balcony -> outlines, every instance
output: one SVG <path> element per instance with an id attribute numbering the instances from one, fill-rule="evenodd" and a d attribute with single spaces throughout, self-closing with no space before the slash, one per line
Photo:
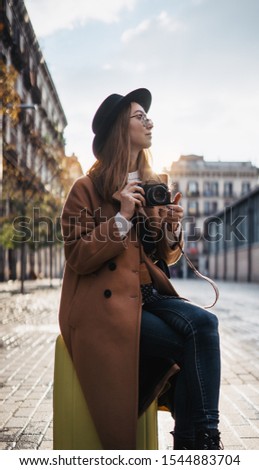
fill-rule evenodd
<path id="1" fill-rule="evenodd" d="M 12 40 L 11 26 L 9 21 L 7 17 L 4 12 L 5 11 L 0 11 L 0 30 L 2 35 L 2 39 L 5 46 L 5 47 L 9 47 Z"/>
<path id="2" fill-rule="evenodd" d="M 11 56 L 12 62 L 17 71 L 21 72 L 25 67 L 27 63 L 26 55 L 23 53 L 17 45 L 13 44 L 12 48 L 11 49 Z"/>
<path id="3" fill-rule="evenodd" d="M 187 215 L 189 216 L 196 217 L 194 218 L 199 217 L 201 216 L 201 214 L 199 210 L 187 209 Z"/>
<path id="4" fill-rule="evenodd" d="M 233 191 L 224 191 L 223 193 L 223 197 L 226 198 L 231 198 L 235 197 L 235 195 Z"/>
<path id="5" fill-rule="evenodd" d="M 30 132 L 30 142 L 32 146 L 36 148 L 40 148 L 42 145 L 42 139 L 40 134 L 37 130 L 33 129 Z"/>
<path id="6" fill-rule="evenodd" d="M 27 91 L 31 91 L 30 90 L 32 87 L 30 72 L 28 68 L 26 68 L 23 72 L 23 83 Z"/>
<path id="7" fill-rule="evenodd" d="M 206 197 L 217 197 L 219 196 L 219 192 L 214 190 L 215 191 L 211 190 L 204 190 L 203 192 L 203 196 Z"/>
<path id="8" fill-rule="evenodd" d="M 217 212 L 218 211 L 212 208 L 210 209 L 208 209 L 204 210 L 203 215 L 205 217 L 211 216 L 216 214 Z"/>
<path id="9" fill-rule="evenodd" d="M 200 192 L 197 190 L 195 191 L 187 190 L 186 195 L 188 197 L 198 197 L 200 196 Z"/>
<path id="10" fill-rule="evenodd" d="M 4 146 L 4 157 L 12 166 L 16 167 L 18 162 L 18 154 L 17 156 L 16 146 L 13 144 L 8 144 Z"/>
<path id="11" fill-rule="evenodd" d="M 24 134 L 26 135 L 30 135 L 34 128 L 34 121 L 32 116 L 27 113 L 26 114 L 24 110 L 22 110 L 19 116 L 19 120 L 22 125 L 22 129 Z"/>
<path id="12" fill-rule="evenodd" d="M 32 102 L 37 105 L 40 105 L 41 103 L 41 99 L 42 99 L 41 95 L 41 91 L 38 86 L 32 86 L 31 91 Z"/>

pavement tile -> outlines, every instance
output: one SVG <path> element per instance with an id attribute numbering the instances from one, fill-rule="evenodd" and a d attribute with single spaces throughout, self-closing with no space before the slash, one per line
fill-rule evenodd
<path id="1" fill-rule="evenodd" d="M 244 417 L 237 413 L 236 412 L 231 414 L 230 416 L 229 412 L 228 414 L 226 409 L 225 413 L 227 413 L 228 418 L 228 425 L 235 426 L 241 425 L 245 425 L 247 422 L 247 421 Z"/>
<path id="2" fill-rule="evenodd" d="M 46 428 L 46 426 L 49 424 L 44 421 L 43 421 L 35 423 L 32 421 L 30 421 L 28 425 L 26 427 L 23 432 L 23 435 L 44 435 Z"/>
<path id="3" fill-rule="evenodd" d="M 26 406 L 27 407 L 21 407 L 17 409 L 14 413 L 14 417 L 29 417 L 31 415 L 32 411 L 32 409 Z"/>
<path id="4" fill-rule="evenodd" d="M 5 426 L 5 427 L 0 430 L 0 441 L 3 442 L 12 442 L 16 441 L 21 433 L 22 429 L 23 428 L 18 428 Z"/>
<path id="5" fill-rule="evenodd" d="M 9 411 L 6 411 L 0 410 L 0 430 L 4 427 L 5 423 L 9 420 L 12 415 L 12 410 L 8 412 Z"/>
<path id="6" fill-rule="evenodd" d="M 45 436 L 44 434 L 44 439 L 47 440 L 51 441 L 52 443 L 53 435 L 53 427 L 50 425 L 46 431 Z"/>
<path id="7" fill-rule="evenodd" d="M 3 442 L 0 441 L 0 450 L 7 450 L 7 445 L 5 441 Z"/>
<path id="8" fill-rule="evenodd" d="M 31 418 L 31 423 L 47 421 L 49 422 L 52 418 L 52 410 L 49 410 L 49 412 L 42 412 L 36 411 Z"/>
<path id="9" fill-rule="evenodd" d="M 231 431 L 227 431 L 227 429 L 224 433 L 224 449 L 245 449 L 245 445 L 243 445 L 241 439 L 230 430 Z"/>
<path id="10" fill-rule="evenodd" d="M 254 429 L 252 428 L 254 427 L 247 425 L 243 425 L 245 426 L 235 426 L 235 429 L 241 439 L 246 438 L 255 438 L 259 439 L 259 432 Z"/>
<path id="11" fill-rule="evenodd" d="M 38 448 L 40 450 L 52 450 L 52 440 L 46 440 L 44 437 Z"/>
<path id="12" fill-rule="evenodd" d="M 6 422 L 6 426 L 9 428 L 23 428 L 26 424 L 28 421 L 28 417 L 16 417 L 13 416 Z"/>
<path id="13" fill-rule="evenodd" d="M 26 400 L 21 403 L 20 408 L 26 407 L 26 408 L 28 407 L 32 409 L 36 408 L 38 405 L 40 401 L 40 400 L 28 398 L 26 398 Z"/>
<path id="14" fill-rule="evenodd" d="M 38 434 L 31 435 L 27 435 L 25 434 L 21 436 L 17 442 L 16 441 L 15 448 L 16 450 L 23 449 L 38 449 L 39 446 L 42 440 L 42 435 L 36 435 Z"/>
<path id="15" fill-rule="evenodd" d="M 251 438 L 243 438 L 242 441 L 244 443 L 245 447 L 245 449 L 249 450 L 253 450 L 257 449 L 258 451 L 259 447 L 259 440 L 258 438 L 256 439 L 249 437 Z"/>

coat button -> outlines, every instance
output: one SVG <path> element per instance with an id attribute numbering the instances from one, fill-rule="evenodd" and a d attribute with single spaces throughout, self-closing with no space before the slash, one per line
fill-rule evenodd
<path id="1" fill-rule="evenodd" d="M 110 298 L 112 294 L 111 290 L 107 289 L 104 291 L 104 295 L 106 298 Z"/>
<path id="2" fill-rule="evenodd" d="M 109 262 L 108 266 L 109 270 L 113 271 L 116 270 L 117 266 L 115 262 L 111 261 L 112 262 Z"/>

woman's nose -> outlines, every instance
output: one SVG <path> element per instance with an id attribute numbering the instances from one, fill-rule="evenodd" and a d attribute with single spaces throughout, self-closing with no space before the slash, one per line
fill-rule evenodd
<path id="1" fill-rule="evenodd" d="M 146 127 L 151 129 L 152 128 L 154 127 L 154 124 L 152 120 L 150 119 L 148 119 L 146 126 Z"/>

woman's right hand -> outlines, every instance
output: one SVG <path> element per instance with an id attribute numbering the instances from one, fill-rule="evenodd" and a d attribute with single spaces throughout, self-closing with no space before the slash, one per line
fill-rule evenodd
<path id="1" fill-rule="evenodd" d="M 128 183 L 121 191 L 117 191 L 112 197 L 120 202 L 120 214 L 128 220 L 132 218 L 136 209 L 145 205 L 145 199 L 144 194 L 145 194 L 143 189 L 138 181 L 132 181 Z"/>

